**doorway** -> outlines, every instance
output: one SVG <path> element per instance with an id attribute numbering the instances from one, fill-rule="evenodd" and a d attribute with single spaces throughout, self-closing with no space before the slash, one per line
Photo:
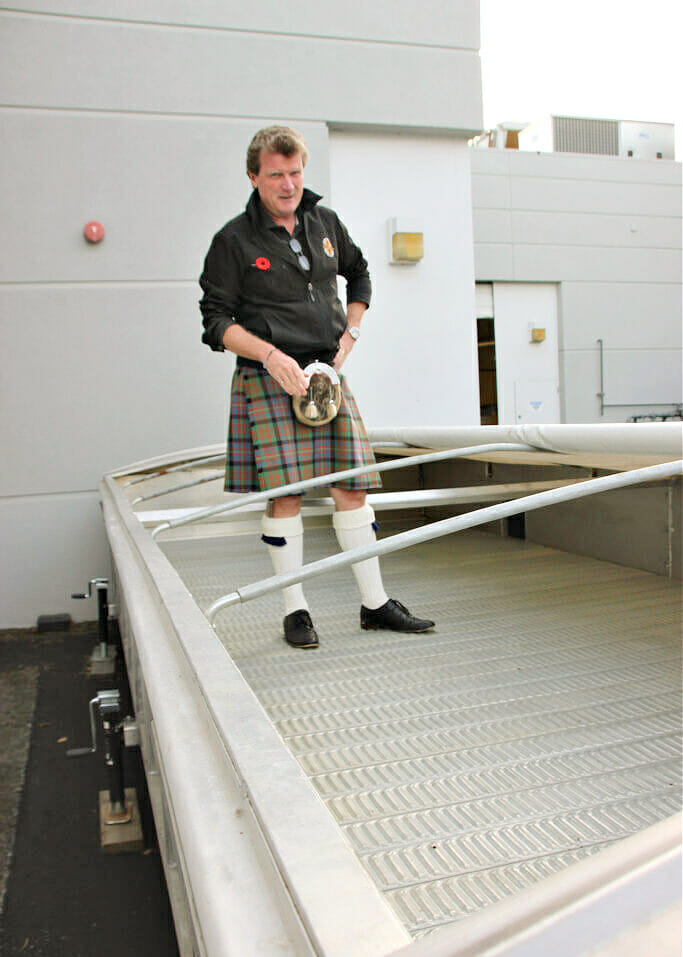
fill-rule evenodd
<path id="1" fill-rule="evenodd" d="M 558 290 L 556 284 L 515 282 L 477 282 L 476 287 L 477 345 L 479 378 L 480 420 L 483 425 L 552 423 L 560 421 L 558 331 Z"/>
<path id="2" fill-rule="evenodd" d="M 495 345 L 495 323 L 493 318 L 477 318 L 478 371 L 479 375 L 480 419 L 481 425 L 498 425 L 498 399 Z"/>
<path id="3" fill-rule="evenodd" d="M 498 392 L 498 381 L 496 363 L 496 354 L 493 285 L 487 282 L 477 282 L 475 286 L 479 391 L 480 421 L 482 425 L 499 425 Z"/>

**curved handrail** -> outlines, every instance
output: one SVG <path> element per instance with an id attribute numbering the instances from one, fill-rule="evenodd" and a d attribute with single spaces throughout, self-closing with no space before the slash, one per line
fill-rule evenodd
<path id="1" fill-rule="evenodd" d="M 315 576 L 371 558 L 402 549 L 520 512 L 524 512 L 614 489 L 672 477 L 683 474 L 683 460 L 613 474 L 585 481 L 580 484 L 542 492 L 439 521 L 389 537 L 373 544 L 350 550 L 303 566 L 298 570 L 273 576 L 223 596 L 212 604 L 205 613 L 212 626 L 217 613 L 232 605 L 248 601 Z"/>
<path id="2" fill-rule="evenodd" d="M 247 494 L 235 500 L 221 505 L 199 510 L 188 516 L 159 524 L 150 532 L 153 538 L 163 531 L 193 523 L 199 520 L 241 508 L 251 504 L 298 493 L 313 488 L 326 486 L 339 481 L 369 473 L 387 471 L 482 453 L 497 451 L 521 451 L 532 452 L 539 451 L 533 446 L 521 443 L 496 443 L 453 449 L 447 449 L 420 455 L 403 457 L 386 462 L 352 468 L 292 483 L 273 489 Z"/>
<path id="3" fill-rule="evenodd" d="M 186 482 L 167 487 L 163 489 L 159 489 L 136 498 L 131 501 L 131 507 L 141 502 L 146 501 L 178 491 L 221 479 L 224 475 L 224 469 L 201 478 Z"/>
<path id="4" fill-rule="evenodd" d="M 219 461 L 225 458 L 225 454 L 223 454 L 199 458 L 186 461 L 178 465 L 172 466 L 155 471 L 142 474 L 121 483 L 122 488 L 128 487 L 132 485 L 137 484 L 168 474 L 193 468 L 197 466 L 211 463 Z"/>
<path id="5" fill-rule="evenodd" d="M 170 486 L 147 493 L 131 500 L 131 506 L 178 491 L 221 479 L 225 473 L 225 469 L 200 478 Z M 204 459 L 199 459 L 193 462 L 160 471 L 122 483 L 126 487 L 149 478 L 153 478 L 173 472 L 185 470 L 198 465 L 221 460 L 225 460 L 225 454 Z M 406 448 L 405 443 L 392 442 L 387 445 Z"/>

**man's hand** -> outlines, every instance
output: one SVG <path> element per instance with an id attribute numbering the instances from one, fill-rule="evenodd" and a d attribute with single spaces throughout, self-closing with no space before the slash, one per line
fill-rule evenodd
<path id="1" fill-rule="evenodd" d="M 259 361 L 267 371 L 289 395 L 305 396 L 307 389 L 307 383 L 302 371 L 296 361 L 269 343 L 249 332 L 235 321 L 228 326 L 223 336 L 223 342 L 224 348 L 240 356 Z"/>
<path id="2" fill-rule="evenodd" d="M 291 396 L 304 396 L 307 391 L 307 381 L 299 365 L 295 360 L 278 349 L 272 350 L 264 363 L 264 367 L 271 377 Z"/>

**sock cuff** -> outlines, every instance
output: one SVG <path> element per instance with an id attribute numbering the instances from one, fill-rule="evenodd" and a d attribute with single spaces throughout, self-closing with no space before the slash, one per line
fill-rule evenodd
<path id="1" fill-rule="evenodd" d="M 332 516 L 333 526 L 335 530 L 347 530 L 365 527 L 374 523 L 374 509 L 367 503 L 359 508 L 345 511 L 335 511 Z"/>
<path id="2" fill-rule="evenodd" d="M 261 526 L 263 535 L 269 538 L 281 538 L 294 537 L 303 535 L 304 530 L 301 515 L 298 514 L 294 516 L 282 518 L 275 518 L 265 515 L 262 516 Z"/>

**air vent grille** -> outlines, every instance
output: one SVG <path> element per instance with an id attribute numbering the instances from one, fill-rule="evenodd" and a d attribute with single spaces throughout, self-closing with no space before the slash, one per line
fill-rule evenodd
<path id="1" fill-rule="evenodd" d="M 563 117 L 553 117 L 554 149 L 560 152 L 585 153 L 609 155 L 619 155 L 618 121 L 609 120 Z"/>

